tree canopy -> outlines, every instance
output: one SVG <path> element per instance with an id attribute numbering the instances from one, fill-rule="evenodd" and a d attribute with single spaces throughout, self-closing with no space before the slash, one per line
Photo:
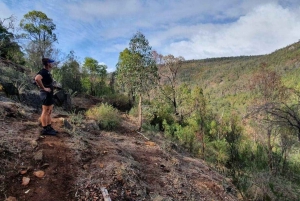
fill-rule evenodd
<path id="1" fill-rule="evenodd" d="M 118 62 L 117 67 L 117 76 L 118 82 L 124 85 L 126 91 L 131 91 L 135 94 L 141 94 L 146 92 L 153 87 L 157 80 L 158 75 L 157 72 L 157 67 L 152 55 L 151 48 L 148 41 L 145 37 L 141 32 L 137 32 L 130 41 L 129 48 L 124 49 L 124 51 L 120 53 Z"/>
<path id="2" fill-rule="evenodd" d="M 54 24 L 52 19 L 48 18 L 47 15 L 40 11 L 37 11 L 33 10 L 24 15 L 24 18 L 20 21 L 20 25 L 21 29 L 25 32 L 20 36 L 22 37 L 29 40 L 36 47 L 37 51 L 38 54 L 42 57 L 44 57 L 49 56 L 51 49 L 51 45 L 55 42 L 57 41 L 56 35 L 54 32 L 55 28 L 56 30 L 56 25 Z"/>
<path id="3" fill-rule="evenodd" d="M 15 20 L 14 16 L 10 16 L 9 18 L 1 19 L 0 20 L 0 57 L 3 58 L 11 60 L 16 63 L 23 64 L 24 62 L 23 55 L 24 57 L 24 55 L 19 44 L 15 41 L 16 38 L 13 32 L 14 28 L 14 20 Z"/>
<path id="4" fill-rule="evenodd" d="M 144 94 L 153 88 L 157 82 L 157 78 L 158 76 L 156 63 L 152 55 L 151 48 L 148 41 L 145 37 L 141 32 L 137 32 L 131 39 L 129 44 L 129 48 L 127 48 L 122 52 L 121 52 L 119 57 L 119 61 L 117 65 L 117 79 L 120 84 L 123 85 L 125 91 L 134 96 L 137 95 L 139 96 L 139 118 L 140 130 L 142 125 L 142 95 Z"/>

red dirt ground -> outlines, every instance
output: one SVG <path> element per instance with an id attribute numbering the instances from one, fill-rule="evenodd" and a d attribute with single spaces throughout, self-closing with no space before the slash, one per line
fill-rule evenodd
<path id="1" fill-rule="evenodd" d="M 123 115 L 123 122 L 118 130 L 110 132 L 97 129 L 90 120 L 82 119 L 75 124 L 71 114 L 66 114 L 58 110 L 53 113 L 53 127 L 59 131 L 58 136 L 40 136 L 40 127 L 37 121 L 39 115 L 29 108 L 24 108 L 20 105 L 14 103 L 0 101 L 0 158 L 0 200 L 13 201 L 69 201 L 82 200 L 97 201 L 104 200 L 101 189 L 105 187 L 112 201 L 123 200 L 151 200 L 155 201 L 188 200 L 212 200 L 229 201 L 238 200 L 238 194 L 230 181 L 209 167 L 204 161 L 191 157 L 187 154 L 182 152 L 177 146 L 166 140 L 158 133 L 141 134 L 135 131 L 137 127 L 133 118 Z M 35 177 L 34 172 L 39 170 L 44 171 L 45 175 L 41 178 Z M 27 185 L 22 185 L 22 178 L 27 176 L 30 180 Z M 67 121 L 74 122 L 69 129 Z M 231 187 L 230 193 L 226 188 Z"/>

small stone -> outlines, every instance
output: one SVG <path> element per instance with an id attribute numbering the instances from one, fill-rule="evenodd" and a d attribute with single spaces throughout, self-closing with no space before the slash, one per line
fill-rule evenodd
<path id="1" fill-rule="evenodd" d="M 35 171 L 33 174 L 37 177 L 39 178 L 43 178 L 45 174 L 45 172 L 40 170 L 39 171 Z"/>
<path id="2" fill-rule="evenodd" d="M 20 174 L 23 175 L 27 173 L 27 170 L 20 170 Z"/>
<path id="3" fill-rule="evenodd" d="M 35 161 L 42 161 L 43 157 L 43 152 L 44 151 L 40 150 L 36 152 L 33 157 Z"/>
<path id="4" fill-rule="evenodd" d="M 49 167 L 50 166 L 49 163 L 45 163 L 40 167 L 43 169 L 45 169 Z"/>
<path id="5" fill-rule="evenodd" d="M 73 127 L 66 119 L 63 119 L 63 124 L 65 128 L 70 130 L 74 128 Z"/>
<path id="6" fill-rule="evenodd" d="M 18 200 L 14 197 L 10 196 L 4 201 L 16 201 Z"/>
<path id="7" fill-rule="evenodd" d="M 22 180 L 22 185 L 26 186 L 27 185 L 29 184 L 30 180 L 30 178 L 28 177 L 23 177 Z"/>
<path id="8" fill-rule="evenodd" d="M 38 144 L 36 140 L 33 140 L 29 143 L 31 143 L 31 147 L 34 148 L 38 146 Z"/>
<path id="9" fill-rule="evenodd" d="M 165 198 L 159 195 L 158 195 L 152 199 L 154 200 L 152 201 L 163 201 L 164 199 Z"/>
<path id="10" fill-rule="evenodd" d="M 86 120 L 85 126 L 85 130 L 100 130 L 100 129 L 96 121 L 94 120 L 88 120 L 87 122 Z"/>

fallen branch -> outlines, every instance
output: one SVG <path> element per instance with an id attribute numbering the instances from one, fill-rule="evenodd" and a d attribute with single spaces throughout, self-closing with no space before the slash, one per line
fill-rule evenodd
<path id="1" fill-rule="evenodd" d="M 140 132 L 137 131 L 138 134 L 142 135 L 145 139 L 150 140 L 150 139 L 145 136 Z"/>
<path id="2" fill-rule="evenodd" d="M 101 191 L 104 199 L 104 201 L 111 201 L 111 199 L 106 188 L 105 187 L 101 187 Z"/>

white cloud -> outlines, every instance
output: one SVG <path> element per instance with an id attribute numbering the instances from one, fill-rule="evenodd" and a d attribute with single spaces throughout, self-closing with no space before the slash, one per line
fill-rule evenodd
<path id="1" fill-rule="evenodd" d="M 70 17 L 86 21 L 94 21 L 95 19 L 119 17 L 120 16 L 129 14 L 133 13 L 137 11 L 140 5 L 140 1 L 136 0 L 128 0 L 124 1 L 114 0 L 107 0 L 101 1 L 91 0 L 87 0 L 85 1 L 80 1 L 78 4 L 70 3 L 65 6 Z"/>
<path id="2" fill-rule="evenodd" d="M 173 42 L 163 50 L 178 56 L 183 56 L 187 59 L 193 59 L 228 56 L 249 55 L 256 55 L 270 53 L 276 49 L 281 48 L 298 40 L 300 31 L 300 27 L 299 14 L 288 9 L 274 4 L 266 4 L 255 8 L 237 21 L 226 25 L 215 25 L 203 27 L 188 41 Z"/>
<path id="3" fill-rule="evenodd" d="M 56 46 L 67 53 L 72 50 L 82 58 L 86 56 L 93 56 L 100 62 L 106 63 L 109 67 L 113 67 L 117 62 L 119 53 L 127 47 L 130 39 L 136 31 L 141 31 L 149 41 L 151 46 L 158 52 L 164 54 L 173 54 L 177 56 L 183 56 L 187 59 L 195 59 L 212 57 L 263 54 L 268 53 L 297 41 L 299 33 L 300 11 L 299 0 L 247 0 L 243 1 L 237 0 L 216 1 L 202 0 L 171 0 L 167 1 L 155 0 L 128 0 L 124 1 L 116 0 L 42 0 L 33 0 L 29 3 L 25 0 L 1 0 L 0 5 L 0 16 L 7 17 L 14 13 L 21 20 L 24 14 L 32 10 L 38 10 L 43 12 L 56 23 L 59 44 Z"/>
<path id="4" fill-rule="evenodd" d="M 103 49 L 104 52 L 108 53 L 121 52 L 126 48 L 128 47 L 129 41 L 128 43 L 122 44 L 115 44 L 110 46 Z"/>

